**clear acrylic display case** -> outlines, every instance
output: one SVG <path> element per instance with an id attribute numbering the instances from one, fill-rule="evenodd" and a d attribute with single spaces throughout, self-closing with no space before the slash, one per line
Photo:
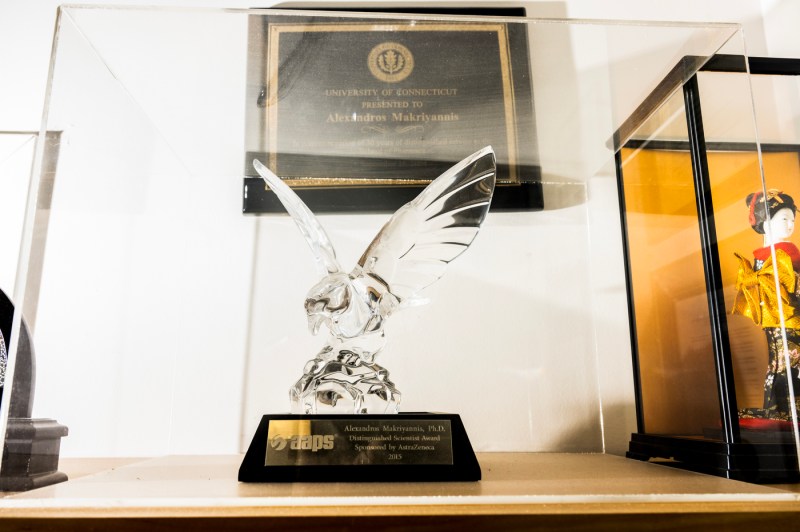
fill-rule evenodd
<path id="1" fill-rule="evenodd" d="M 358 14 L 261 10 L 130 9 L 69 6 L 60 9 L 42 131 L 61 135 L 57 167 L 47 165 L 43 146 L 35 155 L 14 303 L 23 310 L 36 352 L 34 418 L 53 418 L 70 429 L 61 442 L 61 457 L 112 457 L 242 453 L 263 413 L 288 411 L 288 389 L 323 342 L 306 331 L 302 301 L 315 276 L 311 257 L 289 216 L 271 211 L 269 194 L 252 177 L 251 158 L 264 156 L 305 195 L 335 243 L 342 263 L 353 264 L 392 210 L 441 168 L 490 143 L 497 148 L 504 190 L 469 253 L 454 263 L 444 278 L 426 292 L 430 304 L 397 314 L 381 359 L 404 394 L 400 410 L 459 412 L 477 452 L 624 452 L 635 425 L 633 376 L 614 155 L 633 137 L 655 122 L 651 116 L 676 111 L 675 95 L 715 53 L 744 54 L 740 28 L 729 24 L 649 24 L 491 17 Z M 366 93 L 335 92 L 364 89 L 359 77 L 371 80 L 366 88 L 409 89 L 391 99 L 449 119 L 449 127 L 408 130 L 410 149 L 395 136 L 390 146 L 370 139 L 388 134 L 352 117 L 352 104 L 381 115 Z M 418 44 L 414 74 L 400 81 L 336 73 L 338 62 L 366 68 L 352 51 L 369 40 Z M 9 387 L 32 386 L 18 378 L 7 380 L 2 407 L 2 428 L 9 422 Z M 348 44 L 324 33 L 335 25 L 362 33 Z M 749 189 L 764 188 L 759 172 L 740 177 Z M 291 40 L 275 42 L 269 28 L 290 28 Z M 7 376 L 15 375 L 16 338 L 12 336 Z M 458 102 L 435 100 L 447 89 L 458 86 Z M 392 128 L 417 123 L 388 114 Z M 477 32 L 472 48 L 460 32 Z M 752 107 L 738 109 L 752 123 Z M 758 142 L 753 126 L 747 142 Z M 706 297 L 700 286 L 691 295 Z"/>
<path id="2" fill-rule="evenodd" d="M 710 61 L 644 125 L 620 151 L 618 171 L 626 230 L 627 263 L 637 389 L 638 430 L 631 443 L 629 456 L 673 458 L 685 467 L 733 478 L 764 482 L 797 481 L 799 472 L 797 465 L 797 406 L 796 273 L 800 257 L 793 243 L 794 198 L 800 175 L 796 126 L 791 123 L 798 101 L 797 78 L 800 73 L 797 61 L 764 58 L 718 55 Z M 778 227 L 782 215 L 789 217 L 789 226 Z M 752 117 L 751 101 L 758 107 Z M 756 129 L 762 142 L 754 142 Z"/>

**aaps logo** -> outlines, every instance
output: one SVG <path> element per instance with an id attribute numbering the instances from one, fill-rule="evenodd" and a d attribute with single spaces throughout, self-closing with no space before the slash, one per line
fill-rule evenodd
<path id="1" fill-rule="evenodd" d="M 269 443 L 272 449 L 279 451 L 283 450 L 287 444 L 287 440 L 281 436 L 277 436 L 270 439 Z"/>
<path id="2" fill-rule="evenodd" d="M 308 450 L 315 452 L 322 450 L 329 450 L 334 448 L 335 435 L 296 435 L 287 439 L 281 436 L 275 436 L 269 439 L 268 442 L 271 448 L 276 451 L 283 451 L 287 446 L 292 450 Z"/>

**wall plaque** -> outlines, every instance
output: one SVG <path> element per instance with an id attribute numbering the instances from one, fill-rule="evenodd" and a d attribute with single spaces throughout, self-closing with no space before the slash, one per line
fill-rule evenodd
<path id="1" fill-rule="evenodd" d="M 252 171 L 252 158 L 267 161 L 268 167 L 298 192 L 313 211 L 390 211 L 410 200 L 431 180 L 470 153 L 490 144 L 497 155 L 498 187 L 493 208 L 540 208 L 539 170 L 535 163 L 535 140 L 526 25 L 497 22 L 409 20 L 265 16 L 251 21 L 251 51 L 249 71 L 247 146 L 244 213 L 281 211 L 279 203 Z"/>

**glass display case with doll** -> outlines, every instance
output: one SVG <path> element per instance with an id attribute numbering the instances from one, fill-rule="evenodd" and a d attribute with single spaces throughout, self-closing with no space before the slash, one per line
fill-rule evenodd
<path id="1" fill-rule="evenodd" d="M 800 281 L 800 250 L 792 240 L 797 207 L 794 194 L 800 182 L 800 143 L 785 132 L 797 130 L 787 120 L 785 101 L 775 102 L 775 94 L 791 96 L 794 63 L 770 58 L 750 58 L 746 66 L 742 56 L 716 56 L 649 118 L 620 152 L 618 172 L 625 241 L 637 411 L 637 432 L 632 435 L 628 456 L 643 460 L 669 460 L 672 465 L 735 479 L 757 482 L 792 482 L 800 479 L 796 396 L 800 389 Z M 747 116 L 747 101 L 760 103 L 759 113 Z"/>

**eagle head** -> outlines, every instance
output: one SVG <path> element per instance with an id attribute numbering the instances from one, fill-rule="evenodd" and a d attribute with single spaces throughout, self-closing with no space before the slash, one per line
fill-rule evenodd
<path id="1" fill-rule="evenodd" d="M 338 272 L 328 275 L 310 289 L 305 301 L 305 309 L 307 314 L 309 330 L 315 335 L 318 331 L 323 322 L 334 336 L 341 338 L 350 338 L 361 334 L 369 322 L 372 313 L 370 308 L 369 299 L 357 289 L 349 275 L 345 273 Z"/>

